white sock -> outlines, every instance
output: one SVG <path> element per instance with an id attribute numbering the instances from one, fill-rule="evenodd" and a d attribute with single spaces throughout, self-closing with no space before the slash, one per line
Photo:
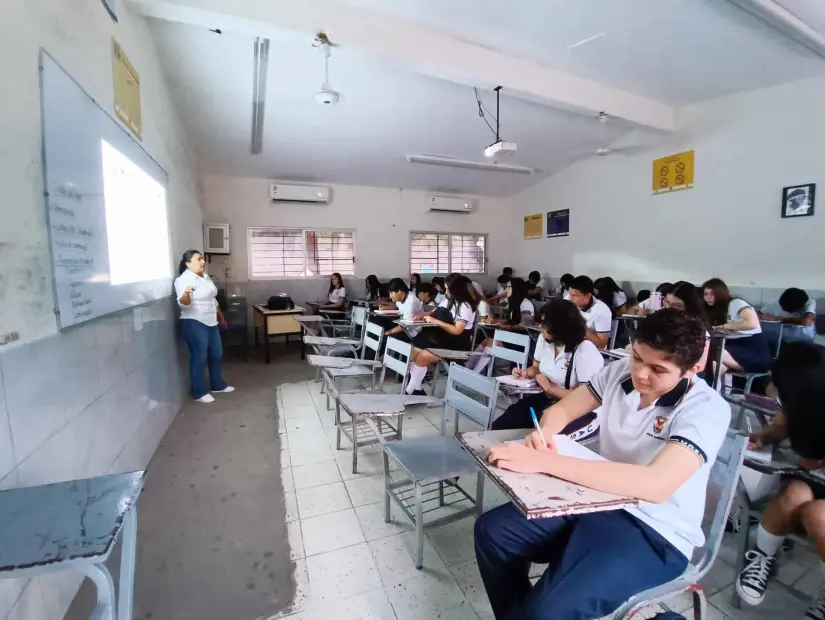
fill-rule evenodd
<path id="1" fill-rule="evenodd" d="M 424 378 L 426 376 L 427 368 L 426 366 L 420 366 L 413 364 L 410 369 L 410 379 L 406 389 L 407 394 L 411 394 L 415 391 L 420 389 Z"/>
<path id="2" fill-rule="evenodd" d="M 761 524 L 758 526 L 756 542 L 758 549 L 768 556 L 773 557 L 779 550 L 785 537 L 780 535 L 775 535 L 766 531 Z M 742 527 L 747 527 L 747 524 L 742 524 Z"/>
<path id="3" fill-rule="evenodd" d="M 487 366 L 490 361 L 491 361 L 491 357 L 479 356 L 472 370 L 477 373 L 482 373 Z M 491 347 L 488 347 L 481 345 L 475 351 L 485 353 L 492 356 L 493 350 Z"/>

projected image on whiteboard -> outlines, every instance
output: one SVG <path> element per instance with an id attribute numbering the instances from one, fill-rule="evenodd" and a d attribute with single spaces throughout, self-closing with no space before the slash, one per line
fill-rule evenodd
<path id="1" fill-rule="evenodd" d="M 115 285 L 158 280 L 171 277 L 172 273 L 170 260 L 166 194 L 165 188 L 122 153 L 103 140 L 102 145 L 102 157 L 106 222 L 111 283 Z"/>

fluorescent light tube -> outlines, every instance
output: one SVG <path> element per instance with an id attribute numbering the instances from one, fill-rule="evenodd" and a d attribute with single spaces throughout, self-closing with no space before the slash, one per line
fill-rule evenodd
<path id="1" fill-rule="evenodd" d="M 407 162 L 413 163 L 461 168 L 485 171 L 491 171 L 530 175 L 534 173 L 535 169 L 529 167 L 489 162 L 466 160 L 445 156 L 421 154 L 406 155 Z"/>

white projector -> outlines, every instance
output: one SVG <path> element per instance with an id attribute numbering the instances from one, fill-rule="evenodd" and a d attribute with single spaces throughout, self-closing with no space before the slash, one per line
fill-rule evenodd
<path id="1" fill-rule="evenodd" d="M 499 154 L 504 154 L 509 155 L 517 151 L 517 143 L 499 140 L 485 149 L 484 153 L 486 157 L 491 158 Z"/>

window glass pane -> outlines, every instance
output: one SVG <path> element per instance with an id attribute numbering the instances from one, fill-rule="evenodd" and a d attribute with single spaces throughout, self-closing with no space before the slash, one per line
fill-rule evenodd
<path id="1" fill-rule="evenodd" d="M 307 270 L 306 275 L 330 275 L 335 272 L 345 275 L 354 275 L 354 236 L 352 232 L 339 232 L 311 231 L 307 230 L 305 235 L 307 255 Z"/>
<path id="2" fill-rule="evenodd" d="M 451 262 L 450 267 L 451 271 L 458 272 L 464 274 L 481 274 L 486 272 L 486 238 L 484 235 L 472 234 L 460 234 L 458 235 L 451 235 L 450 239 L 451 255 Z"/>
<path id="3" fill-rule="evenodd" d="M 303 275 L 304 267 L 303 239 L 301 230 L 255 229 L 250 229 L 248 249 L 249 253 L 250 277 L 257 278 L 291 277 Z"/>
<path id="4" fill-rule="evenodd" d="M 450 269 L 449 260 L 449 235 L 434 233 L 412 233 L 410 244 L 410 273 L 426 274 L 449 273 Z"/>

